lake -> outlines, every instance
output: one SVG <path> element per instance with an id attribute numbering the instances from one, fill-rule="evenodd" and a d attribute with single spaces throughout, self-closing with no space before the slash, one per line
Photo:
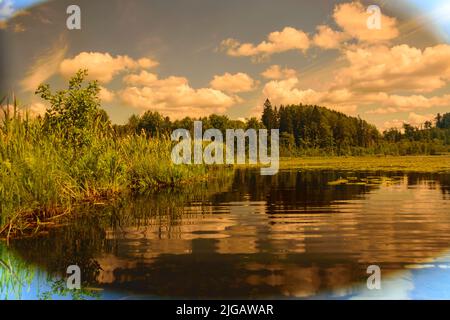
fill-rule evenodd
<path id="1" fill-rule="evenodd" d="M 233 175 L 200 185 L 190 185 L 181 190 L 169 190 L 153 195 L 125 200 L 113 206 L 80 209 L 76 219 L 39 237 L 16 240 L 8 248 L 0 243 L 0 279 L 1 285 L 0 298 L 45 299 L 93 298 L 118 299 L 213 298 L 352 299 L 379 298 L 414 299 L 450 298 L 450 174 L 382 173 L 331 171 L 281 171 L 277 176 L 261 176 L 259 170 L 237 170 Z M 74 297 L 64 287 L 67 266 L 75 264 L 81 268 L 84 289 Z M 366 285 L 369 265 L 377 265 L 381 268 L 382 290 L 368 290 Z"/>

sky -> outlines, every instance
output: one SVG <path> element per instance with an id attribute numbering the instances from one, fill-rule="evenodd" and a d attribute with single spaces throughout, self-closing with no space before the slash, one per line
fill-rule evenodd
<path id="1" fill-rule="evenodd" d="M 79 69 L 88 68 L 90 79 L 97 79 L 101 86 L 102 105 L 115 123 L 125 123 L 132 114 L 141 114 L 148 110 L 157 111 L 174 119 L 204 116 L 214 113 L 227 115 L 236 120 L 260 115 L 265 98 L 269 98 L 273 105 L 290 104 L 317 104 L 355 116 L 359 116 L 382 129 L 401 126 L 405 121 L 419 126 L 439 113 L 450 112 L 450 22 L 450 6 L 444 1 L 404 1 L 246 0 L 126 0 L 36 1 L 0 0 L 1 90 L 9 93 L 14 92 L 24 107 L 37 114 L 44 112 L 47 105 L 33 93 L 40 83 L 50 83 L 55 90 L 64 88 L 68 79 Z M 81 8 L 81 30 L 68 30 L 66 8 L 75 3 Z M 368 29 L 367 22 L 372 14 L 367 12 L 369 5 L 378 5 L 381 10 L 380 29 Z"/>

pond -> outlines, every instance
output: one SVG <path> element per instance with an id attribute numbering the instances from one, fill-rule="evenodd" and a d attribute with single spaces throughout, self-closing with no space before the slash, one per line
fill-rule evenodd
<path id="1" fill-rule="evenodd" d="M 40 237 L 17 240 L 8 247 L 0 244 L 0 266 L 1 298 L 16 299 L 67 299 L 78 298 L 97 299 L 235 298 L 330 299 L 387 298 L 412 299 L 450 298 L 450 174 L 382 173 L 282 170 L 277 176 L 261 176 L 259 170 L 237 170 L 232 176 L 207 183 L 124 201 L 114 206 L 82 209 L 76 219 Z M 75 294 L 64 289 L 67 268 L 71 265 L 79 265 L 82 274 L 83 290 Z M 377 264 L 381 269 L 381 290 L 367 290 L 367 267 Z"/>

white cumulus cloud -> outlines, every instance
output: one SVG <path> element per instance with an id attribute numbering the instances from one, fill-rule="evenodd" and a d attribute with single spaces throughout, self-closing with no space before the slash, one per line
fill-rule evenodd
<path id="1" fill-rule="evenodd" d="M 109 83 L 118 74 L 127 70 L 135 70 L 140 68 L 147 69 L 158 65 L 158 62 L 148 58 L 143 58 L 135 60 L 126 55 L 119 55 L 115 57 L 108 53 L 94 52 L 82 52 L 71 59 L 66 59 L 61 62 L 60 69 L 61 74 L 65 77 L 68 78 L 75 74 L 79 69 L 88 69 L 90 79 L 95 79 L 102 83 Z"/>
<path id="2" fill-rule="evenodd" d="M 216 75 L 210 84 L 212 88 L 223 91 L 231 93 L 247 92 L 255 90 L 256 85 L 255 80 L 251 78 L 248 74 L 243 73 L 229 74 L 231 73 L 226 73 L 220 76 Z"/>
<path id="3" fill-rule="evenodd" d="M 233 95 L 229 95 L 222 91 L 212 88 L 192 88 L 187 78 L 171 76 L 167 78 L 161 79 L 155 74 L 144 71 L 138 74 L 132 74 L 124 77 L 124 83 L 128 86 L 122 90 L 118 94 L 123 103 L 141 110 L 153 110 L 176 119 L 188 116 L 195 117 L 206 116 L 213 113 L 222 114 L 227 111 L 230 107 L 242 101 L 239 97 Z"/>

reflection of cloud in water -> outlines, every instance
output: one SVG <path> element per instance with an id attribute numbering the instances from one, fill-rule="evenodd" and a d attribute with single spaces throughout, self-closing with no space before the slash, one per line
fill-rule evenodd
<path id="1" fill-rule="evenodd" d="M 360 291 L 352 295 L 351 299 L 382 299 L 384 300 L 393 299 L 397 300 L 402 299 L 410 299 L 410 293 L 414 288 L 413 277 L 411 272 L 402 272 L 401 276 L 389 277 L 382 280 L 382 290 L 369 290 L 363 287 Z"/>
<path id="2" fill-rule="evenodd" d="M 433 260 L 433 263 L 416 264 L 406 265 L 404 270 L 382 277 L 382 290 L 368 290 L 364 285 L 353 289 L 346 296 L 352 299 L 450 299 L 450 274 L 447 269 L 450 269 L 450 253 L 447 253 Z"/>
<path id="3" fill-rule="evenodd" d="M 246 284 L 255 288 L 271 287 L 273 292 L 286 297 L 304 298 L 318 295 L 328 288 L 330 297 L 377 298 L 406 298 L 414 288 L 411 270 L 399 276 L 388 276 L 393 271 L 405 268 L 404 264 L 422 264 L 433 260 L 433 253 L 440 253 L 448 244 L 448 237 L 441 236 L 450 234 L 448 209 L 436 184 L 416 181 L 411 185 L 406 178 L 399 183 L 371 189 L 362 197 L 332 200 L 328 206 L 322 204 L 313 206 L 294 205 L 276 201 L 276 205 L 255 198 L 250 194 L 241 194 L 242 201 L 233 201 L 185 206 L 188 215 L 175 223 L 163 219 L 148 220 L 139 227 L 124 227 L 119 231 L 108 230 L 107 238 L 112 240 L 123 238 L 121 245 L 128 259 L 137 259 L 142 263 L 164 265 L 167 255 L 179 255 L 180 268 L 184 268 L 182 256 L 211 253 L 236 257 L 225 263 L 238 273 L 242 268 L 242 277 Z M 383 280 L 383 290 L 375 292 L 347 285 L 354 282 L 365 283 L 367 276 L 364 269 L 370 264 L 380 264 L 387 274 Z M 238 259 L 239 255 L 251 255 L 249 261 Z M 112 260 L 99 262 L 110 264 L 106 270 L 110 275 Z M 116 264 L 118 269 L 124 268 L 120 259 Z M 122 274 L 119 282 L 131 276 Z M 271 258 L 261 258 L 263 254 L 271 254 Z M 212 279 L 204 278 L 206 285 Z"/>
<path id="4" fill-rule="evenodd" d="M 450 203 L 446 200 L 439 181 L 446 181 L 443 176 L 429 176 L 411 175 L 392 185 L 363 186 L 359 185 L 329 186 L 326 182 L 338 179 L 343 173 L 318 172 L 314 173 L 282 172 L 278 176 L 268 178 L 238 173 L 232 188 L 201 200 L 176 202 L 168 195 L 164 200 L 144 201 L 141 206 L 133 202 L 117 214 L 117 223 L 107 225 L 103 230 L 89 231 L 86 226 L 98 227 L 98 221 L 83 224 L 79 236 L 72 226 L 69 232 L 55 231 L 57 235 L 41 242 L 37 241 L 30 242 L 19 251 L 53 270 L 70 258 L 78 257 L 83 261 L 97 260 L 101 268 L 96 278 L 99 283 L 115 290 L 160 296 L 195 297 L 289 297 L 296 298 L 319 297 L 336 298 L 395 297 L 400 298 L 419 296 L 420 292 L 431 295 L 420 283 L 428 272 L 435 272 L 427 276 L 436 283 L 437 271 L 447 272 L 448 261 L 438 263 L 433 259 L 447 249 L 450 242 Z M 383 290 L 379 292 L 368 291 L 365 287 L 367 278 L 366 267 L 372 264 L 381 265 L 383 276 Z M 84 239 L 85 248 L 81 252 L 73 239 Z M 53 256 L 44 258 L 39 252 L 47 252 L 52 247 Z M 419 266 L 433 265 L 437 268 L 415 269 Z"/>

